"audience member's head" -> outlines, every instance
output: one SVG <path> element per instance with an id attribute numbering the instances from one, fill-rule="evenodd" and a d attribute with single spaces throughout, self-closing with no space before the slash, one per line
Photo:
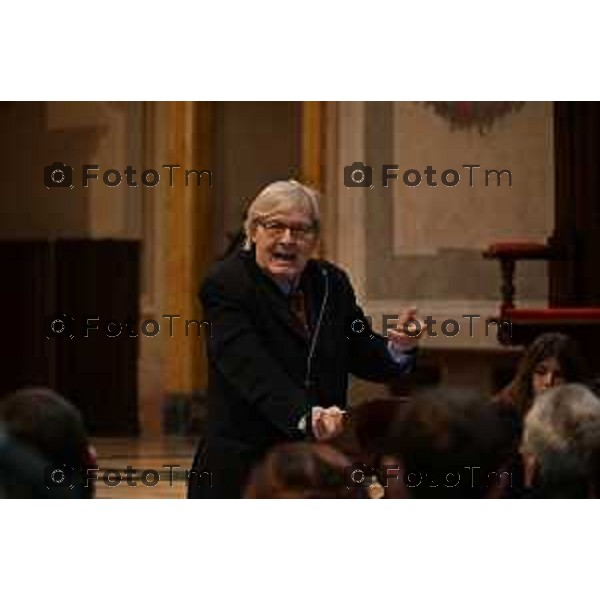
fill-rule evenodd
<path id="1" fill-rule="evenodd" d="M 593 460 L 597 457 L 600 425 L 600 399 L 582 384 L 567 384 L 547 390 L 538 396 L 525 419 L 522 444 L 521 448 L 526 466 L 527 481 L 541 496 L 570 498 L 575 497 L 589 497 L 592 483 Z"/>
<path id="2" fill-rule="evenodd" d="M 323 499 L 344 498 L 367 498 L 365 488 L 348 487 L 346 477 L 351 463 L 343 454 L 328 445 L 321 443 L 298 442 L 280 445 L 269 452 L 262 463 L 257 466 L 251 475 L 245 494 L 247 498 L 319 498 Z"/>
<path id="3" fill-rule="evenodd" d="M 510 399 L 517 412 L 523 417 L 527 414 L 536 396 L 550 388 L 565 383 L 575 383 L 585 381 L 586 377 L 585 363 L 577 344 L 573 339 L 563 333 L 547 333 L 537 337 L 527 349 L 518 365 L 516 374 L 510 388 Z"/>
<path id="4" fill-rule="evenodd" d="M 48 487 L 45 482 L 46 462 L 40 454 L 30 447 L 22 445 L 7 433 L 4 427 L 0 422 L 0 499 L 9 499 L 27 498 L 32 499 L 55 498 L 67 498 L 72 497 L 70 489 Z"/>
<path id="5" fill-rule="evenodd" d="M 6 432 L 14 441 L 38 454 L 44 462 L 47 469 L 54 467 L 61 469 L 65 466 L 65 475 L 70 479 L 73 473 L 76 485 L 72 495 L 86 497 L 92 495 L 92 487 L 84 488 L 85 480 L 80 475 L 85 473 L 87 468 L 94 466 L 95 458 L 91 449 L 83 422 L 79 412 L 71 403 L 53 391 L 43 388 L 26 388 L 18 391 L 0 400 L 0 421 Z M 59 471 L 57 481 L 46 481 L 50 487 L 61 484 Z"/>
<path id="6" fill-rule="evenodd" d="M 350 407 L 347 421 L 341 434 L 328 443 L 353 461 L 374 465 L 377 458 L 381 453 L 383 441 L 386 437 L 390 424 L 396 420 L 398 414 L 407 403 L 407 399 L 391 398 L 375 398 Z"/>
<path id="7" fill-rule="evenodd" d="M 582 445 L 587 468 L 589 495 L 595 498 L 600 498 L 600 422 L 587 423 L 582 429 Z"/>
<path id="8" fill-rule="evenodd" d="M 386 497 L 397 498 L 469 498 L 501 496 L 512 483 L 512 475 L 507 469 L 514 444 L 515 430 L 510 420 L 504 416 L 497 406 L 477 397 L 466 390 L 441 390 L 429 391 L 416 397 L 401 414 L 388 433 L 383 463 L 379 467 L 386 490 Z M 393 465 L 393 469 L 387 471 L 387 483 L 385 474 L 387 465 Z"/>

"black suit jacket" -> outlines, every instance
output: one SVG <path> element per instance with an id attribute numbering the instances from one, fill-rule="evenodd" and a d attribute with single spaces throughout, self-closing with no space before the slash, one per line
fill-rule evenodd
<path id="1" fill-rule="evenodd" d="M 252 251 L 239 251 L 213 266 L 199 291 L 205 317 L 211 324 L 211 336 L 207 339 L 209 368 L 207 434 L 195 458 L 194 469 L 197 473 L 207 470 L 211 473 L 212 487 L 204 485 L 206 478 L 190 479 L 189 497 L 239 497 L 252 466 L 276 443 L 303 438 L 297 424 L 313 405 L 345 407 L 349 372 L 364 379 L 382 382 L 406 372 L 413 364 L 401 365 L 392 360 L 387 349 L 387 340 L 372 331 L 358 306 L 348 277 L 341 269 L 326 261 L 309 260 L 300 280 L 300 288 L 305 292 L 311 335 L 307 335 L 302 325 L 290 310 L 288 298 L 274 281 L 259 268 Z M 362 333 L 355 334 L 351 325 L 357 318 L 368 325 Z"/>

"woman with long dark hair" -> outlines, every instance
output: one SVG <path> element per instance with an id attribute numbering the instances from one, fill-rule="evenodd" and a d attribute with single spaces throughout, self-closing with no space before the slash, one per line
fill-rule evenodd
<path id="1" fill-rule="evenodd" d="M 576 342 L 566 334 L 555 332 L 550 332 L 538 336 L 526 350 L 518 364 L 515 375 L 511 383 L 497 394 L 494 399 L 501 412 L 511 425 L 513 433 L 513 457 L 509 466 L 513 480 L 513 487 L 506 496 L 510 497 L 520 497 L 529 493 L 525 481 L 523 464 L 520 449 L 524 420 L 534 403 L 536 396 L 547 390 L 565 383 L 581 383 L 587 380 L 587 367 Z"/>
<path id="2" fill-rule="evenodd" d="M 586 382 L 587 374 L 587 369 L 577 343 L 566 334 L 554 332 L 539 335 L 526 350 L 518 365 L 515 376 L 511 383 L 498 394 L 496 398 L 501 404 L 513 408 L 522 420 L 532 406 L 535 396 L 549 388 L 565 383 Z"/>

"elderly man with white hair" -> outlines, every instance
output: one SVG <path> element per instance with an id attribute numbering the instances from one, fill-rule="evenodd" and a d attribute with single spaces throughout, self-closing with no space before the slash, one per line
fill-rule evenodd
<path id="1" fill-rule="evenodd" d="M 244 248 L 231 254 L 212 268 L 203 282 L 200 293 L 205 319 L 211 322 L 212 332 L 207 341 L 209 369 L 207 433 L 196 455 L 189 487 L 189 497 L 240 497 L 247 477 L 253 467 L 275 444 L 312 437 L 325 441 L 337 436 L 343 428 L 349 374 L 382 383 L 413 369 L 417 339 L 404 332 L 403 323 L 415 317 L 415 308 L 402 312 L 396 330 L 388 331 L 387 338 L 374 333 L 357 302 L 348 276 L 332 263 L 314 258 L 319 240 L 320 221 L 317 192 L 295 180 L 273 182 L 260 192 L 249 208 L 244 226 L 246 237 Z M 211 472 L 211 486 L 196 486 L 200 478 L 193 475 L 205 471 Z"/>
<path id="2" fill-rule="evenodd" d="M 536 398 L 532 407 L 525 419 L 521 450 L 524 459 L 526 484 L 533 490 L 533 495 L 539 497 L 572 498 L 589 497 L 597 492 L 592 485 L 594 462 L 600 450 L 600 399 L 585 386 L 578 384 L 566 384 L 546 390 Z"/>

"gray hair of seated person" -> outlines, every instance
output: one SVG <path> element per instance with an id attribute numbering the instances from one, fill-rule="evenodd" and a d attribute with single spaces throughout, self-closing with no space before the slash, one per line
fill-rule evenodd
<path id="1" fill-rule="evenodd" d="M 249 206 L 244 224 L 245 239 L 244 249 L 249 250 L 252 245 L 251 241 L 252 235 L 258 223 L 262 220 L 267 219 L 276 213 L 297 210 L 304 212 L 318 230 L 320 222 L 319 195 L 317 191 L 294 180 L 274 182 L 263 188 Z"/>
<path id="2" fill-rule="evenodd" d="M 580 384 L 565 384 L 545 391 L 536 398 L 531 409 L 525 419 L 521 449 L 534 457 L 539 467 L 541 480 L 547 485 L 578 484 L 583 485 L 589 476 L 589 457 L 595 453 L 600 442 L 600 399 L 586 387 Z"/>

